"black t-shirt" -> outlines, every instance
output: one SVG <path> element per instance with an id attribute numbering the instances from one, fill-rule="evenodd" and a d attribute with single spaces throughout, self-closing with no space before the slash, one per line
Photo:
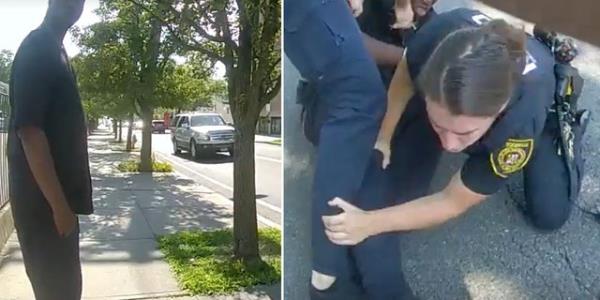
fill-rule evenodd
<path id="1" fill-rule="evenodd" d="M 84 114 L 78 90 L 75 76 L 68 61 L 68 57 L 62 46 L 48 29 L 42 27 L 31 32 L 22 43 L 15 57 L 12 68 L 9 93 L 12 114 L 10 120 L 8 149 L 10 190 L 11 199 L 15 213 L 27 213 L 32 210 L 49 207 L 31 172 L 20 140 L 16 134 L 19 129 L 31 126 L 42 129 L 47 136 L 57 175 L 71 209 L 78 214 L 89 214 L 93 213 L 91 181 L 87 148 L 87 131 Z"/>
<path id="2" fill-rule="evenodd" d="M 484 136 L 477 142 L 464 150 L 469 156 L 461 171 L 461 178 L 466 186 L 477 193 L 489 195 L 495 193 L 503 184 L 508 177 L 520 170 L 528 163 L 535 146 L 535 141 L 540 135 L 544 126 L 548 109 L 552 105 L 555 86 L 554 67 L 554 59 L 547 48 L 532 37 L 527 37 L 527 55 L 520 81 L 507 107 Z M 468 9 L 456 9 L 434 17 L 421 27 L 408 44 L 406 56 L 410 76 L 415 82 L 420 71 L 438 44 L 449 34 L 460 28 L 479 26 L 491 19 L 479 11 Z M 408 113 L 426 114 L 423 103 L 409 103 Z M 422 101 L 421 92 L 417 90 L 417 96 L 412 98 L 411 102 Z"/>

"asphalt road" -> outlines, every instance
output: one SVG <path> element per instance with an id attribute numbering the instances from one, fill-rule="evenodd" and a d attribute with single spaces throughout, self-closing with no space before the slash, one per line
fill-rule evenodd
<path id="1" fill-rule="evenodd" d="M 463 216 L 442 226 L 425 231 L 402 234 L 399 239 L 403 262 L 402 267 L 415 293 L 423 299 L 600 299 L 600 225 L 597 218 L 589 212 L 600 212 L 600 173 L 600 104 L 600 49 L 581 43 L 581 54 L 575 62 L 586 81 L 581 101 L 582 106 L 591 110 L 593 114 L 592 122 L 589 126 L 584 147 L 587 170 L 581 197 L 568 223 L 558 232 L 546 234 L 535 231 L 513 203 L 522 197 L 521 181 L 517 178 L 503 190 Z M 310 273 L 310 244 L 309 225 L 311 179 L 314 168 L 314 151 L 302 136 L 298 117 L 300 108 L 295 102 L 295 91 L 298 74 L 287 58 L 284 60 L 285 74 L 284 108 L 285 112 L 285 154 L 284 176 L 286 207 L 284 218 L 285 299 L 298 300 L 308 299 L 307 290 Z M 433 189 L 440 188 L 461 165 L 462 156 L 446 156 L 442 161 L 435 176 Z M 438 7 L 443 10 L 458 6 L 473 5 L 482 8 L 471 1 L 440 0 Z M 504 17 L 502 13 L 484 8 L 491 16 Z"/>
<path id="2" fill-rule="evenodd" d="M 179 155 L 174 155 L 170 138 L 170 134 L 153 134 L 153 151 L 157 159 L 170 162 L 176 171 L 193 179 L 230 199 L 233 199 L 233 160 L 227 153 L 218 153 L 214 155 L 209 155 L 196 161 L 191 159 L 190 155 L 185 152 Z M 280 227 L 281 222 L 282 200 L 281 171 L 282 155 L 281 146 L 262 143 L 255 143 L 257 206 L 259 221 L 267 225 Z"/>

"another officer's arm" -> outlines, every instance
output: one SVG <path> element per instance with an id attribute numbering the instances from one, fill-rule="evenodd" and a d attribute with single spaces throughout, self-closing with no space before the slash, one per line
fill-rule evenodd
<path id="1" fill-rule="evenodd" d="M 334 199 L 330 204 L 342 208 L 344 212 L 335 216 L 322 217 L 326 227 L 326 234 L 333 243 L 343 245 L 354 245 L 359 243 L 367 237 L 388 232 L 415 230 L 428 228 L 445 222 L 460 215 L 486 198 L 486 196 L 472 191 L 463 184 L 460 172 L 451 179 L 447 187 L 441 191 L 403 204 L 372 211 L 363 211 L 338 198 Z"/>
<path id="2" fill-rule="evenodd" d="M 401 47 L 386 43 L 378 40 L 364 33 L 363 34 L 363 40 L 367 49 L 369 53 L 374 59 L 377 65 L 384 66 L 396 66 L 401 60 L 404 49 Z"/>
<path id="3" fill-rule="evenodd" d="M 448 185 L 441 191 L 400 205 L 373 211 L 367 213 L 373 236 L 374 235 L 386 232 L 414 230 L 427 228 L 444 223 L 460 215 L 468 210 L 468 209 L 484 200 L 487 196 L 476 193 L 472 191 L 462 183 L 460 172 L 453 177 Z"/>
<path id="4" fill-rule="evenodd" d="M 397 66 L 388 91 L 388 100 L 387 108 L 378 136 L 375 148 L 381 151 L 384 155 L 384 168 L 388 161 L 390 154 L 390 144 L 395 129 L 405 109 L 408 102 L 414 94 L 413 84 L 409 74 L 406 58 L 404 57 Z"/>

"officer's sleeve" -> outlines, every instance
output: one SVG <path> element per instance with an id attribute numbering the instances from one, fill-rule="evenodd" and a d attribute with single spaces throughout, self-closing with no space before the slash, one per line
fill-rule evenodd
<path id="1" fill-rule="evenodd" d="M 32 43 L 21 47 L 18 59 L 14 63 L 12 88 L 13 100 L 12 114 L 14 115 L 14 125 L 17 130 L 21 128 L 31 126 L 43 129 L 47 111 L 50 104 L 54 77 L 50 66 L 51 62 L 47 54 L 39 46 Z"/>
<path id="2" fill-rule="evenodd" d="M 472 155 L 467 160 L 461 170 L 461 177 L 462 181 L 468 188 L 474 192 L 485 195 L 491 195 L 500 189 L 509 177 L 521 171 L 527 164 L 531 158 L 535 145 L 533 138 L 509 138 L 500 148 L 490 152 L 484 152 Z"/>
<path id="3" fill-rule="evenodd" d="M 415 35 L 410 41 L 406 43 L 405 54 L 409 73 L 413 82 L 416 82 L 422 67 L 426 64 L 427 60 L 435 48 L 435 44 L 433 44 L 434 41 L 430 37 L 427 31 L 422 31 L 424 32 L 419 32 L 419 35 Z"/>
<path id="4" fill-rule="evenodd" d="M 506 181 L 507 177 L 498 175 L 494 171 L 490 161 L 490 154 L 482 154 L 471 155 L 464 164 L 461 170 L 461 179 L 464 185 L 472 191 L 482 195 L 491 195 L 498 191 Z"/>

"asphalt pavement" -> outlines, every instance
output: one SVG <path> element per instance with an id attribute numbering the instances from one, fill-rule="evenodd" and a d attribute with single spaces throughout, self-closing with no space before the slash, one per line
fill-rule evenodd
<path id="1" fill-rule="evenodd" d="M 520 178 L 516 178 L 504 189 L 460 218 L 433 229 L 401 235 L 399 239 L 402 255 L 402 267 L 413 290 L 422 299 L 600 299 L 600 225 L 593 213 L 599 213 L 600 192 L 600 150 L 600 49 L 580 43 L 581 54 L 575 62 L 586 81 L 580 105 L 591 110 L 593 115 L 584 144 L 587 170 L 583 185 L 581 199 L 577 204 L 568 223 L 558 232 L 546 234 L 533 230 L 514 203 L 523 197 Z M 303 137 L 299 119 L 300 108 L 295 102 L 295 90 L 298 77 L 297 72 L 286 57 L 284 61 L 285 158 L 284 175 L 286 207 L 284 218 L 285 299 L 295 300 L 308 299 L 307 290 L 310 273 L 310 201 L 309 195 L 314 167 L 314 150 Z M 443 158 L 435 176 L 432 189 L 440 189 L 460 166 L 464 157 L 460 155 L 448 155 Z M 462 6 L 474 6 L 495 17 L 507 17 L 501 13 L 471 1 L 441 0 L 436 7 L 441 10 Z"/>
<path id="2" fill-rule="evenodd" d="M 170 138 L 170 134 L 153 134 L 153 151 L 157 159 L 170 162 L 176 171 L 182 173 L 230 199 L 233 199 L 233 159 L 226 153 L 217 153 L 213 155 L 208 155 L 198 160 L 192 160 L 189 154 L 185 152 L 179 155 L 174 155 Z M 257 209 L 259 222 L 271 226 L 280 227 L 282 206 L 282 186 L 281 175 L 282 153 L 281 146 L 256 142 L 255 146 Z"/>

